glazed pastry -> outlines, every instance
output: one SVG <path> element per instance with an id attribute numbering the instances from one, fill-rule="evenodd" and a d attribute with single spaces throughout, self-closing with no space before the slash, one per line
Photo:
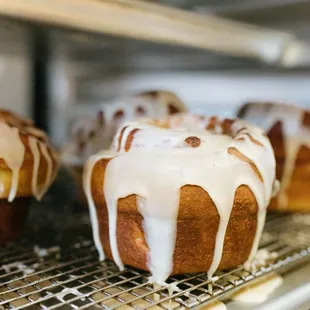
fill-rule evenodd
<path id="1" fill-rule="evenodd" d="M 33 122 L 4 110 L 0 110 L 0 202 L 1 206 L 0 225 L 0 245 L 19 236 L 28 212 L 29 203 L 32 196 L 39 200 L 41 199 L 55 178 L 58 170 L 58 161 L 56 153 L 49 144 L 45 133 L 34 127 Z"/>
<path id="2" fill-rule="evenodd" d="M 65 148 L 62 157 L 63 161 L 76 182 L 78 188 L 77 192 L 81 201 L 85 202 L 82 187 L 82 173 L 84 164 L 89 156 L 96 153 L 101 150 L 110 148 L 114 136 L 119 126 L 124 122 L 146 117 L 161 118 L 173 114 L 187 111 L 186 107 L 178 97 L 174 93 L 167 91 L 158 91 L 160 90 L 141 93 L 133 97 L 117 101 L 110 104 L 105 104 L 98 112 L 96 116 L 92 117 L 87 116 L 80 119 L 75 123 L 72 129 L 72 135 L 68 144 Z"/>
<path id="3" fill-rule="evenodd" d="M 152 272 L 152 282 L 163 284 L 170 274 L 208 272 L 210 279 L 217 269 L 225 269 L 234 267 L 247 261 L 251 262 L 255 255 L 264 224 L 266 211 L 271 197 L 275 178 L 275 161 L 273 151 L 269 141 L 263 131 L 240 120 L 209 118 L 185 114 L 172 116 L 161 120 L 145 120 L 123 124 L 115 136 L 111 151 L 104 151 L 90 157 L 85 167 L 84 176 L 84 188 L 89 205 L 95 243 L 101 258 L 109 257 L 122 269 L 125 264 Z"/>
<path id="4" fill-rule="evenodd" d="M 185 112 L 187 111 L 186 107 L 174 93 L 166 91 L 150 91 L 141 93 L 133 97 L 113 102 L 113 103 L 103 105 L 96 115 L 83 117 L 77 120 L 72 129 L 72 135 L 68 144 L 65 148 L 62 158 L 66 165 L 82 167 L 89 156 L 94 154 L 101 150 L 110 148 L 114 136 L 118 128 L 123 122 L 132 121 L 139 118 L 149 117 L 152 118 L 162 118 L 168 115 Z"/>
<path id="5" fill-rule="evenodd" d="M 310 180 L 310 112 L 294 106 L 286 104 L 266 103 L 249 103 L 243 106 L 239 112 L 239 116 L 252 123 L 262 127 L 267 132 L 275 153 L 277 165 L 277 169 L 276 174 L 281 183 L 280 189 L 278 195 L 271 202 L 269 209 L 273 211 L 288 212 L 310 212 L 310 196 L 309 192 Z"/>

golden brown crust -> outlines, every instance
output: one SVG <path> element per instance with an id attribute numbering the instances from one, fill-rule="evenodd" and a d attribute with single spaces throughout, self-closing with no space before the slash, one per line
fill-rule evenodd
<path id="1" fill-rule="evenodd" d="M 296 158 L 294 171 L 289 185 L 286 192 L 288 199 L 288 205 L 284 208 L 279 207 L 277 197 L 273 198 L 268 209 L 271 211 L 282 212 L 310 212 L 310 197 L 309 193 L 310 177 L 310 149 L 302 144 Z M 275 153 L 276 161 L 276 175 L 278 180 L 282 179 L 286 157 L 285 154 L 285 143 L 283 133 L 282 122 L 278 120 L 267 133 Z M 304 115 L 301 123 L 305 126 L 310 126 L 310 121 L 309 112 L 304 111 Z"/>
<path id="2" fill-rule="evenodd" d="M 25 147 L 25 151 L 24 160 L 22 165 L 19 171 L 19 179 L 17 192 L 15 197 L 24 197 L 33 196 L 32 190 L 32 186 L 31 182 L 33 173 L 34 158 L 29 146 L 28 136 L 21 135 L 21 140 Z M 0 198 L 7 198 L 11 189 L 12 175 L 12 171 L 8 167 L 3 159 L 0 159 L 1 181 L 2 181 L 4 190 L 0 194 Z M 38 188 L 41 188 L 43 186 L 46 179 L 48 167 L 47 161 L 40 150 L 40 160 L 37 180 Z M 53 157 L 50 149 L 48 149 L 49 155 L 51 156 L 53 168 L 51 169 L 54 171 L 58 169 L 56 159 Z"/>
<path id="3" fill-rule="evenodd" d="M 301 146 L 300 150 L 299 150 L 295 164 L 295 168 L 291 180 L 291 182 L 287 189 L 288 204 L 285 209 L 278 207 L 277 197 L 273 198 L 268 209 L 271 211 L 280 212 L 310 212 L 310 204 L 309 206 L 310 198 L 309 194 L 310 176 L 310 150 L 305 146 Z M 283 173 L 284 165 L 284 156 L 277 156 L 277 152 L 281 153 L 281 147 L 274 147 L 276 157 L 277 165 L 276 173 L 278 178 L 280 179 Z M 270 137 L 271 143 L 273 139 Z"/>
<path id="4" fill-rule="evenodd" d="M 27 118 L 22 117 L 12 112 L 7 110 L 1 109 L 0 112 L 0 119 L 5 121 L 5 122 L 11 126 L 18 127 L 16 128 L 22 129 L 32 126 L 33 126 L 33 121 Z"/>
<path id="5" fill-rule="evenodd" d="M 137 128 L 135 129 L 133 129 L 129 134 L 126 141 L 125 146 L 125 152 L 128 152 L 131 146 L 132 142 L 134 138 L 135 133 L 141 130 Z"/>
<path id="6" fill-rule="evenodd" d="M 216 207 L 208 194 L 201 188 L 197 186 L 185 185 L 180 192 L 180 201 L 177 225 L 177 230 L 173 274 L 207 271 L 211 265 L 219 222 L 219 217 Z M 234 267 L 246 261 L 251 249 L 256 230 L 258 206 L 253 194 L 247 186 L 243 185 L 236 190 L 234 204 L 226 234 L 222 259 L 219 268 L 224 269 Z M 118 200 L 117 237 L 117 244 L 122 261 L 126 264 L 142 269 L 148 270 L 146 261 L 148 250 L 142 226 L 143 219 L 137 210 L 135 194 Z M 99 233 L 104 250 L 108 258 L 112 258 L 109 241 L 107 209 L 103 194 L 103 186 L 105 170 L 110 159 L 102 159 L 95 164 L 92 175 L 91 184 L 92 194 L 96 207 L 99 224 Z"/>

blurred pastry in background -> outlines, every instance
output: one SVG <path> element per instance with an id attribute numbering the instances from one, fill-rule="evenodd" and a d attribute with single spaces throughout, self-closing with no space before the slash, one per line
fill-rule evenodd
<path id="1" fill-rule="evenodd" d="M 83 167 L 85 162 L 89 156 L 94 154 L 101 150 L 109 149 L 113 138 L 120 125 L 124 122 L 133 121 L 137 119 L 146 117 L 157 118 L 163 118 L 165 116 L 188 111 L 185 105 L 173 92 L 161 90 L 156 90 L 152 91 L 146 91 L 130 97 L 117 100 L 111 103 L 104 104 L 98 110 L 97 115 L 91 116 L 86 116 L 79 119 L 73 124 L 68 144 L 64 148 L 62 155 L 62 160 L 65 165 L 76 182 L 78 199 L 85 203 L 86 202 L 82 187 L 82 177 Z"/>
<path id="2" fill-rule="evenodd" d="M 0 245 L 19 236 L 28 213 L 30 202 L 33 195 L 38 201 L 42 198 L 56 177 L 58 169 L 58 156 L 55 151 L 49 143 L 48 139 L 44 132 L 36 128 L 31 120 L 19 116 L 11 112 L 4 110 L 0 110 L 0 206 L 1 210 L 0 217 Z"/>
<path id="3" fill-rule="evenodd" d="M 150 271 L 152 275 L 151 281 L 162 285 L 170 274 L 207 272 L 210 280 L 216 270 L 233 268 L 247 261 L 251 264 L 256 254 L 261 234 L 264 226 L 266 211 L 271 198 L 275 176 L 275 159 L 271 144 L 264 131 L 237 119 L 223 119 L 215 116 L 210 118 L 199 115 L 179 114 L 159 119 L 146 119 L 123 124 L 115 136 L 111 150 L 100 152 L 90 157 L 84 169 L 84 188 L 89 205 L 95 243 L 101 258 L 107 257 L 114 260 L 121 270 L 126 265 Z"/>
<path id="4" fill-rule="evenodd" d="M 277 177 L 280 182 L 280 189 L 277 196 L 272 201 L 268 210 L 284 212 L 310 212 L 310 112 L 301 108 L 287 104 L 264 102 L 246 103 L 239 111 L 238 116 L 247 121 L 262 127 L 267 133 L 273 147 L 275 153 L 277 164 L 276 173 Z"/>

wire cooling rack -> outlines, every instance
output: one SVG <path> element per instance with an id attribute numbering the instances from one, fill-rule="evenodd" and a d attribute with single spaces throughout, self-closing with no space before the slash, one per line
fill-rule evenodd
<path id="1" fill-rule="evenodd" d="M 121 273 L 111 261 L 98 262 L 98 256 L 91 239 L 75 238 L 75 242 L 63 247 L 55 246 L 43 249 L 28 241 L 23 241 L 8 245 L 0 250 L 0 309 L 64 309 L 96 309 L 100 308 L 113 309 L 183 309 L 198 306 L 209 302 L 247 284 L 249 282 L 273 271 L 294 267 L 299 263 L 310 260 L 310 215 L 294 214 L 296 215 L 270 215 L 267 220 L 260 248 L 269 255 L 262 260 L 258 261 L 255 270 L 247 271 L 241 266 L 229 272 L 217 272 L 214 283 L 209 281 L 205 273 L 192 275 L 174 276 L 168 279 L 168 283 L 176 285 L 180 291 L 169 292 L 168 288 L 156 287 L 148 283 L 149 274 L 129 267 Z"/>

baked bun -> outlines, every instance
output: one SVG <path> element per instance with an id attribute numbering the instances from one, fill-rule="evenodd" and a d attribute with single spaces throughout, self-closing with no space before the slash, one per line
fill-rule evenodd
<path id="1" fill-rule="evenodd" d="M 271 202 L 269 210 L 283 212 L 310 212 L 310 195 L 309 191 L 310 183 L 310 111 L 305 110 L 295 106 L 286 104 L 268 103 L 257 102 L 255 103 L 249 103 L 243 106 L 239 112 L 239 117 L 264 128 L 268 135 L 274 150 L 277 164 L 276 175 L 281 184 L 278 194 Z"/>
<path id="2" fill-rule="evenodd" d="M 49 144 L 46 135 L 40 130 L 35 128 L 31 120 L 23 118 L 5 110 L 0 110 L 0 171 L 1 175 L 0 184 L 0 202 L 1 206 L 0 223 L 0 244 L 15 238 L 19 235 L 28 212 L 29 203 L 32 196 L 39 200 L 45 193 L 55 178 L 58 170 L 57 155 Z"/>
<path id="3" fill-rule="evenodd" d="M 119 129 L 114 139 L 111 151 L 104 151 L 90 157 L 84 169 L 84 188 L 89 204 L 95 243 L 102 260 L 105 256 L 114 260 L 121 270 L 124 264 L 150 271 L 154 282 L 163 283 L 170 274 L 208 272 L 210 279 L 217 269 L 227 269 L 252 260 L 256 253 L 265 218 L 266 210 L 271 197 L 275 175 L 275 160 L 269 140 L 261 129 L 251 126 L 240 120 L 223 119 L 185 114 L 172 116 L 161 120 L 146 120 L 125 124 Z"/>
<path id="4" fill-rule="evenodd" d="M 123 122 L 136 120 L 136 119 L 148 117 L 153 118 L 161 118 L 173 114 L 187 111 L 186 107 L 180 99 L 173 93 L 169 91 L 157 90 L 140 93 L 134 96 L 103 105 L 94 116 L 86 116 L 77 120 L 73 127 L 69 143 L 65 147 L 62 155 L 62 159 L 75 181 L 77 186 L 77 190 L 80 200 L 85 201 L 82 188 L 82 173 L 85 162 L 89 156 L 94 154 L 101 150 L 110 148 L 114 136 L 118 128 Z"/>

